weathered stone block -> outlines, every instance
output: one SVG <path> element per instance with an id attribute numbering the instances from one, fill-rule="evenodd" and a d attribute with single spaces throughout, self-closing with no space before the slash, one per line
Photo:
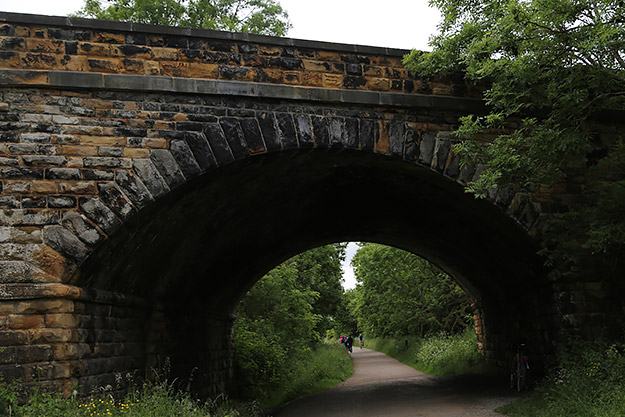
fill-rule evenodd
<path id="1" fill-rule="evenodd" d="M 45 322 L 43 315 L 8 315 L 7 320 L 8 328 L 12 330 L 23 330 L 35 328 L 43 327 Z"/>
<path id="2" fill-rule="evenodd" d="M 170 151 L 163 149 L 155 149 L 150 152 L 150 159 L 161 175 L 167 183 L 169 187 L 173 188 L 181 184 L 186 180 Z"/>
<path id="3" fill-rule="evenodd" d="M 109 208 L 98 198 L 79 198 L 79 206 L 85 215 L 107 233 L 112 233 L 121 226 L 121 222 Z"/>
<path id="4" fill-rule="evenodd" d="M 169 187 L 152 162 L 148 159 L 133 159 L 133 167 L 138 176 L 142 181 L 143 183 L 154 197 L 158 197 L 169 191 Z"/>
<path id="5" fill-rule="evenodd" d="M 61 226 L 55 225 L 44 227 L 43 237 L 45 243 L 58 252 L 80 264 L 90 252 L 88 248 L 72 233 L 67 229 Z"/>

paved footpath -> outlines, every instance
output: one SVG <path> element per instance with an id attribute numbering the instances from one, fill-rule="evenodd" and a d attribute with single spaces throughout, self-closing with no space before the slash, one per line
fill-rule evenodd
<path id="1" fill-rule="evenodd" d="M 419 416 L 446 417 L 481 417 L 502 416 L 493 410 L 516 399 L 506 386 L 506 381 L 476 376 L 467 376 L 448 378 L 438 378 L 429 376 L 415 370 L 382 353 L 372 350 L 355 348 L 353 353 L 354 365 L 354 375 L 338 386 L 317 394 L 292 402 L 278 412 L 274 413 L 274 417 L 311 417 L 315 416 L 332 417 L 336 416 L 381 417 L 415 417 Z"/>

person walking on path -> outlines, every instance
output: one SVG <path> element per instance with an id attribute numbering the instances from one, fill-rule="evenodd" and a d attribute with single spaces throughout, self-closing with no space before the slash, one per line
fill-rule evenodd
<path id="1" fill-rule="evenodd" d="M 358 337 L 360 342 L 360 348 L 363 349 L 364 345 L 364 338 L 362 333 L 360 333 Z"/>
<path id="2" fill-rule="evenodd" d="M 350 334 L 345 341 L 345 345 L 349 352 L 352 353 L 353 338 Z"/>

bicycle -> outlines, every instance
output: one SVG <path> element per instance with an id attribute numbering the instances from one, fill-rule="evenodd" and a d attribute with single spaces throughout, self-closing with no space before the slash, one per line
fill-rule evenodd
<path id="1" fill-rule="evenodd" d="M 529 360 L 528 356 L 524 352 L 525 344 L 517 344 L 517 349 L 510 379 L 510 385 L 511 389 L 515 389 L 519 392 L 527 388 L 528 384 L 529 364 Z"/>

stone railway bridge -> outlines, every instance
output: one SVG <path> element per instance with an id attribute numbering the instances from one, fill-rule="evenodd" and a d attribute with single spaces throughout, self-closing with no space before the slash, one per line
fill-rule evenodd
<path id="1" fill-rule="evenodd" d="M 541 244 L 541 226 L 550 213 L 564 210 L 584 186 L 583 168 L 560 186 L 530 192 L 503 192 L 478 202 L 462 188 L 480 169 L 462 165 L 450 149 L 455 140 L 450 134 L 460 116 L 484 108 L 478 92 L 460 78 L 426 79 L 407 74 L 400 60 L 407 51 L 240 34 L 81 19 L 0 13 L 0 372 L 7 378 L 71 388 L 76 381 L 85 393 L 95 386 L 115 385 L 115 375 L 132 372 L 144 375 L 169 357 L 174 375 L 188 376 L 195 367 L 194 384 L 207 395 L 232 388 L 231 314 L 240 297 L 266 272 L 293 255 L 316 246 L 339 241 L 373 241 L 395 246 L 428 258 L 453 276 L 475 300 L 479 340 L 486 358 L 505 362 L 512 341 L 528 337 L 537 353 L 551 351 L 561 328 L 593 338 L 624 312 L 614 285 L 591 268 L 549 272 L 535 253 Z M 597 127 L 597 135 L 608 144 L 624 126 L 608 121 Z"/>

